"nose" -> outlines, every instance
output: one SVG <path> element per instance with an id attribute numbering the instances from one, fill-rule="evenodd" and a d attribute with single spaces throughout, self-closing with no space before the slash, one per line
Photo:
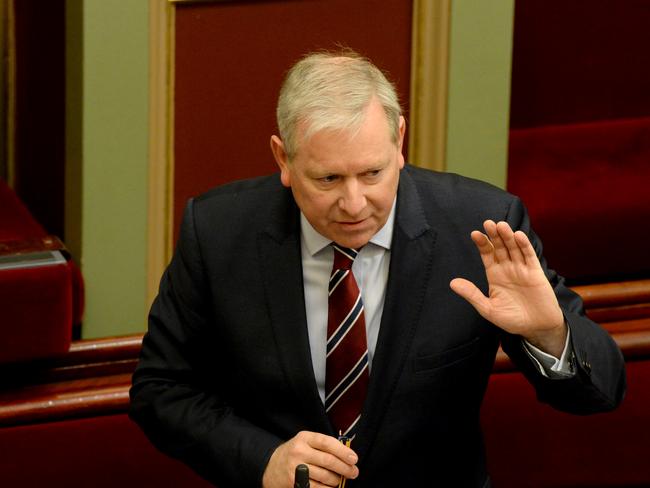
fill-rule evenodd
<path id="1" fill-rule="evenodd" d="M 351 217 L 359 216 L 365 208 L 367 204 L 366 198 L 363 190 L 363 186 L 355 179 L 351 179 L 343 184 L 343 191 L 339 198 L 338 202 L 339 208 Z"/>

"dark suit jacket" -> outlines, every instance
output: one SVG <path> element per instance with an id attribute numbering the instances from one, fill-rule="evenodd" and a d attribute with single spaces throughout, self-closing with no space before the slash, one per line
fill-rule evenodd
<path id="1" fill-rule="evenodd" d="M 277 175 L 220 186 L 188 203 L 175 255 L 162 279 L 159 294 L 152 308 L 139 365 L 133 379 L 131 416 L 160 450 L 180 459 L 220 487 L 259 487 L 266 464 L 275 447 L 304 429 L 334 435 L 316 389 L 309 349 L 301 270 L 299 211 L 289 190 L 282 187 Z M 582 302 L 552 270 L 545 271 L 556 292 L 569 325 L 574 347 L 576 374 L 570 379 L 547 379 L 537 371 L 518 337 L 510 336 L 480 317 L 472 307 L 448 288 L 453 277 L 466 277 L 487 292 L 484 268 L 469 236 L 485 219 L 504 220 L 527 233 L 541 257 L 541 244 L 530 228 L 526 211 L 517 198 L 484 183 L 449 174 L 439 174 L 407 166 L 401 173 L 386 298 L 367 397 L 354 447 L 359 456 L 360 477 L 348 487 L 430 486 L 471 487 L 489 486 L 479 423 L 479 409 L 499 343 L 536 388 L 539 399 L 561 410 L 581 414 L 612 409 L 621 401 L 626 384 L 622 354 L 605 331 L 582 315 Z"/>

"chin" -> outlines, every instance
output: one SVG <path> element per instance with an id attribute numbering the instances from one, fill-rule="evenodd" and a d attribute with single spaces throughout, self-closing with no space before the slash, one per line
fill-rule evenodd
<path id="1" fill-rule="evenodd" d="M 335 239 L 335 242 L 345 247 L 349 248 L 358 249 L 366 245 L 369 241 L 371 236 L 338 236 L 338 239 Z"/>

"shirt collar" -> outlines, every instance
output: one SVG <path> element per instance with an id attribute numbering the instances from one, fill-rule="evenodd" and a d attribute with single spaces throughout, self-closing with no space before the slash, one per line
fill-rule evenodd
<path id="1" fill-rule="evenodd" d="M 331 240 L 323 236 L 314 229 L 302 212 L 300 213 L 301 234 L 302 240 L 308 252 L 312 257 L 319 252 L 331 244 Z M 370 239 L 369 243 L 382 247 L 387 250 L 390 250 L 392 241 L 396 204 L 396 198 L 395 198 L 390 212 L 386 222 L 382 228 Z"/>

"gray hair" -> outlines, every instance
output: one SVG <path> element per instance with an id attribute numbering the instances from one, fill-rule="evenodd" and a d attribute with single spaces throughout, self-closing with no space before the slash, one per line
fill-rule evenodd
<path id="1" fill-rule="evenodd" d="M 383 108 L 387 118 L 393 142 L 397 143 L 399 139 L 399 120 L 402 113 L 395 87 L 378 68 L 367 59 L 348 49 L 337 52 L 320 52 L 308 54 L 295 64 L 288 72 L 281 87 L 276 113 L 279 132 L 287 155 L 290 161 L 295 156 L 297 149 L 297 130 L 301 125 L 303 140 L 307 140 L 317 132 L 324 130 L 349 131 L 353 133 L 360 129 L 366 114 L 366 109 L 372 98 L 376 96 Z"/>

